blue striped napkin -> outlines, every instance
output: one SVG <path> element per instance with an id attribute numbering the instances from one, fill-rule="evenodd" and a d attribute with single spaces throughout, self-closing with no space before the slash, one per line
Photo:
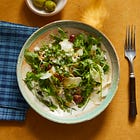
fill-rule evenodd
<path id="1" fill-rule="evenodd" d="M 26 102 L 22 96 L 18 87 L 16 73 L 16 69 L 17 59 L 21 49 L 23 45 L 26 40 L 37 28 L 24 26 L 24 25 L 17 24 L 1 21 L 0 22 L 0 120 L 18 120 L 20 121 L 25 120 L 26 113 L 29 107 L 29 106 Z"/>

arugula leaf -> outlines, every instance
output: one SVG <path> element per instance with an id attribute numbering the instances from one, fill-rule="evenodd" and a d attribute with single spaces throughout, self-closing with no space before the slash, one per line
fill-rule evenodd
<path id="1" fill-rule="evenodd" d="M 40 62 L 38 54 L 34 52 L 30 52 L 29 50 L 25 50 L 24 56 L 26 61 L 32 68 L 33 69 L 36 71 L 40 70 L 39 69 Z"/>
<path id="2" fill-rule="evenodd" d="M 30 90 L 32 90 L 34 87 L 33 81 L 37 82 L 41 76 L 40 74 L 36 74 L 32 72 L 27 72 L 26 75 L 26 77 L 24 81 L 27 85 Z"/>
<path id="3" fill-rule="evenodd" d="M 68 38 L 66 32 L 60 28 L 58 26 L 58 34 L 57 35 L 51 34 L 50 36 L 55 42 L 56 43 L 57 43 L 65 39 L 66 38 Z"/>
<path id="4" fill-rule="evenodd" d="M 85 36 L 84 34 L 78 34 L 75 38 L 74 42 L 73 42 L 75 50 L 76 49 L 78 49 L 84 47 L 85 41 L 86 43 Z"/>

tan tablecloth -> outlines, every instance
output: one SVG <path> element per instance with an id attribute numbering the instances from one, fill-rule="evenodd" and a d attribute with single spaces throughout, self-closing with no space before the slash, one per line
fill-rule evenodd
<path id="1" fill-rule="evenodd" d="M 118 55 L 120 62 L 120 83 L 116 95 L 111 103 L 105 111 L 101 115 L 94 119 L 90 121 L 78 124 L 72 125 L 65 125 L 54 123 L 50 121 L 43 118 L 31 109 L 28 112 L 26 121 L 22 123 L 18 122 L 12 122 L 0 121 L 0 139 L 3 140 L 54 140 L 124 140 L 122 139 L 131 140 L 140 140 L 140 93 L 139 95 L 140 88 L 140 35 L 140 11 L 139 0 L 126 0 L 128 1 L 120 0 L 80 0 L 69 0 L 65 8 L 58 15 L 51 17 L 40 17 L 34 14 L 30 11 L 26 5 L 24 0 L 1 0 L 0 5 L 0 20 L 23 24 L 30 26 L 36 26 L 40 27 L 46 24 L 56 20 L 66 19 L 82 21 L 95 27 L 102 31 L 110 39 L 114 46 Z M 129 24 L 136 24 L 136 40 L 137 54 L 136 58 L 134 62 L 136 79 L 136 86 L 138 114 L 136 119 L 134 122 L 130 122 L 128 118 L 128 63 L 124 57 L 123 47 L 124 45 L 125 31 L 125 27 Z"/>

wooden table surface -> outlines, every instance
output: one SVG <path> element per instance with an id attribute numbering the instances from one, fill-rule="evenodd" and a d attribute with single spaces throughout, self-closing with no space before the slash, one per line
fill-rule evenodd
<path id="1" fill-rule="evenodd" d="M 30 109 L 27 114 L 25 122 L 5 121 L 0 121 L 0 140 L 125 140 L 140 140 L 140 79 L 140 9 L 139 0 L 104 0 L 69 0 L 63 11 L 56 15 L 51 17 L 41 17 L 34 14 L 30 11 L 26 5 L 24 0 L 1 0 L 0 5 L 0 20 L 23 24 L 30 26 L 35 26 L 40 27 L 44 25 L 53 21 L 66 19 L 82 21 L 95 27 L 102 31 L 110 39 L 114 46 L 118 55 L 120 63 L 120 81 L 117 92 L 111 103 L 103 113 L 94 119 L 83 123 L 70 125 L 59 124 L 55 123 L 43 118 L 34 111 L 35 110 Z M 132 24 L 136 25 L 136 40 L 137 54 L 136 58 L 134 62 L 134 67 L 136 79 L 136 94 L 137 100 L 138 114 L 134 122 L 129 121 L 128 116 L 128 76 L 128 63 L 124 56 L 123 45 L 124 47 L 125 29 L 128 24 Z"/>

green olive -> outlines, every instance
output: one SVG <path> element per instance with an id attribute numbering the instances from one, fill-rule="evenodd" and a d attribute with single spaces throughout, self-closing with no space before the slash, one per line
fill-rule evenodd
<path id="1" fill-rule="evenodd" d="M 48 0 L 45 2 L 45 3 L 44 7 L 46 11 L 50 12 L 54 11 L 56 7 L 56 3 L 54 1 Z"/>
<path id="2" fill-rule="evenodd" d="M 46 0 L 33 0 L 33 4 L 37 7 L 39 8 L 43 8 L 44 5 Z"/>

